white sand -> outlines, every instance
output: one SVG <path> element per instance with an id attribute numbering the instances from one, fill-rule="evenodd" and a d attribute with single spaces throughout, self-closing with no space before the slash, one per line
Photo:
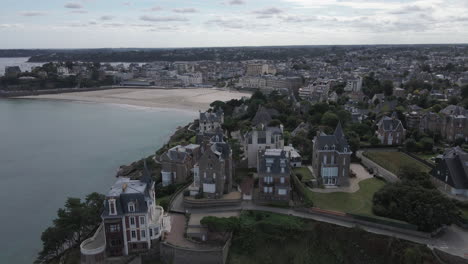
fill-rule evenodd
<path id="1" fill-rule="evenodd" d="M 201 88 L 193 89 L 182 89 L 117 89 L 94 91 L 44 95 L 32 96 L 25 96 L 19 98 L 38 99 L 67 100 L 100 103 L 118 104 L 145 107 L 166 108 L 178 109 L 192 111 L 205 110 L 209 108 L 209 104 L 216 100 L 225 101 L 232 99 L 239 99 L 245 96 L 250 97 L 251 93 L 216 89 Z"/>

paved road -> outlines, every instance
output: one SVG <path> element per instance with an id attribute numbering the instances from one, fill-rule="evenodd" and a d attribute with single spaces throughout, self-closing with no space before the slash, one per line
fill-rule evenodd
<path id="1" fill-rule="evenodd" d="M 454 225 L 447 228 L 440 237 L 428 238 L 396 231 L 392 231 L 375 227 L 363 225 L 359 225 L 359 227 L 368 232 L 393 237 L 410 241 L 421 244 L 425 244 L 430 248 L 436 248 L 457 256 L 468 258 L 468 232 Z M 241 206 L 229 207 L 222 207 L 203 209 L 190 210 L 190 213 L 206 213 L 211 212 L 251 210 L 271 212 L 280 214 L 289 215 L 312 220 L 329 223 L 350 228 L 357 226 L 357 224 L 344 220 L 342 220 L 324 215 L 314 214 L 296 211 L 292 209 L 279 208 L 257 205 L 250 201 L 244 201 Z"/>

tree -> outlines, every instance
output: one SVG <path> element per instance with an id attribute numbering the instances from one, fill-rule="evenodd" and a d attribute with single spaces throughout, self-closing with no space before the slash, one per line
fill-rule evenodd
<path id="1" fill-rule="evenodd" d="M 237 139 L 228 139 L 228 142 L 231 148 L 232 152 L 232 157 L 234 161 L 240 161 L 243 154 L 243 152 L 242 148 Z"/>
<path id="2" fill-rule="evenodd" d="M 455 220 L 459 213 L 457 208 L 454 203 L 443 195 L 437 189 L 428 189 L 418 186 L 408 184 L 404 183 L 394 183 L 388 184 L 374 194 L 373 201 L 373 209 L 374 213 L 380 216 L 393 218 L 399 220 L 405 221 L 411 224 L 417 225 L 419 230 L 427 232 L 433 231 L 444 225 L 449 225 Z"/>
<path id="3" fill-rule="evenodd" d="M 46 262 L 62 253 L 64 249 L 69 248 L 81 243 L 83 236 L 89 235 L 89 234 L 101 221 L 101 213 L 103 209 L 104 199 L 103 195 L 96 193 L 92 193 L 87 196 L 84 203 L 78 198 L 68 198 L 64 208 L 60 208 L 57 213 L 57 218 L 53 221 L 53 225 L 45 230 L 42 234 L 41 239 L 43 244 L 43 248 L 39 254 L 36 263 L 42 263 Z"/>
<path id="4" fill-rule="evenodd" d="M 461 95 L 463 99 L 464 99 L 468 98 L 468 85 L 464 85 L 461 89 Z"/>
<path id="5" fill-rule="evenodd" d="M 322 116 L 321 120 L 321 124 L 324 125 L 334 128 L 338 123 L 339 119 L 337 115 L 334 113 L 330 111 L 328 111 Z"/>
<path id="6" fill-rule="evenodd" d="M 383 91 L 386 96 L 391 96 L 393 94 L 393 90 L 394 86 L 393 87 L 393 82 L 389 80 L 386 80 L 382 82 L 382 87 Z"/>
<path id="7" fill-rule="evenodd" d="M 372 146 L 376 146 L 380 144 L 380 141 L 377 137 L 373 136 L 374 137 L 370 138 L 369 142 Z"/>

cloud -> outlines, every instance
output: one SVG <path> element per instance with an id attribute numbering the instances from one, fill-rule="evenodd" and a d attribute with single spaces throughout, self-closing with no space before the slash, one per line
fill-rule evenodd
<path id="1" fill-rule="evenodd" d="M 214 19 L 206 21 L 205 24 L 209 25 L 213 25 L 225 28 L 234 29 L 241 29 L 245 27 L 242 22 L 238 19 L 230 19 L 216 18 L 218 19 Z"/>
<path id="2" fill-rule="evenodd" d="M 312 22 L 317 21 L 317 18 L 315 17 L 308 17 L 290 16 L 285 16 L 287 17 L 282 17 L 282 19 L 284 22 L 291 23 L 297 23 Z"/>
<path id="3" fill-rule="evenodd" d="M 254 14 L 265 15 L 275 15 L 283 13 L 284 11 L 280 9 L 275 7 L 273 7 L 269 8 L 260 10 L 253 11 Z"/>
<path id="4" fill-rule="evenodd" d="M 45 12 L 39 11 L 22 11 L 24 12 L 20 12 L 20 15 L 29 17 L 38 16 L 45 16 L 46 14 Z"/>
<path id="5" fill-rule="evenodd" d="M 146 15 L 142 15 L 144 16 L 140 16 L 140 20 L 154 22 L 184 22 L 189 21 L 187 18 L 175 16 L 158 17 Z"/>
<path id="6" fill-rule="evenodd" d="M 133 4 L 130 2 L 123 2 L 122 4 L 125 6 L 130 6 Z"/>
<path id="7" fill-rule="evenodd" d="M 70 3 L 65 4 L 64 6 L 65 8 L 74 9 L 79 9 L 83 8 L 83 5 L 82 5 L 78 3 L 68 2 Z"/>
<path id="8" fill-rule="evenodd" d="M 243 0 L 232 0 L 227 3 L 230 5 L 243 5 L 247 3 Z"/>
<path id="9" fill-rule="evenodd" d="M 113 16 L 105 15 L 103 16 L 102 17 L 101 15 L 100 20 L 107 21 L 114 19 L 114 17 Z"/>
<path id="10" fill-rule="evenodd" d="M 156 6 L 143 10 L 149 12 L 154 12 L 163 10 L 163 8 L 159 6 Z"/>
<path id="11" fill-rule="evenodd" d="M 174 11 L 172 12 L 179 13 L 197 13 L 198 11 L 197 9 L 193 8 L 177 8 L 172 10 Z"/>
<path id="12" fill-rule="evenodd" d="M 21 27 L 21 25 L 19 24 L 0 24 L 0 29 L 4 29 L 15 28 Z"/>
<path id="13" fill-rule="evenodd" d="M 394 10 L 389 12 L 390 14 L 401 15 L 413 13 L 420 12 L 426 12 L 431 11 L 432 8 L 428 7 L 424 8 L 419 6 L 413 5 L 409 6 L 408 6 Z"/>
<path id="14" fill-rule="evenodd" d="M 85 10 L 74 10 L 69 13 L 81 14 L 85 14 L 89 12 Z"/>

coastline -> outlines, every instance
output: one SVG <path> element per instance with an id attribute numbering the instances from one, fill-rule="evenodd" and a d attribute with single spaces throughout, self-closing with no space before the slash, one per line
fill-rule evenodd
<path id="1" fill-rule="evenodd" d="M 75 92 L 56 94 L 49 94 L 13 97 L 10 99 L 30 99 L 53 100 L 70 101 L 111 104 L 126 107 L 132 107 L 153 109 L 166 110 L 178 110 L 193 114 L 200 110 L 204 111 L 209 108 L 209 105 L 216 100 L 225 101 L 232 99 L 240 99 L 244 96 L 250 96 L 251 94 L 247 92 L 231 91 L 212 88 L 180 89 L 138 89 L 121 88 L 117 89 L 112 89 L 89 91 Z"/>

